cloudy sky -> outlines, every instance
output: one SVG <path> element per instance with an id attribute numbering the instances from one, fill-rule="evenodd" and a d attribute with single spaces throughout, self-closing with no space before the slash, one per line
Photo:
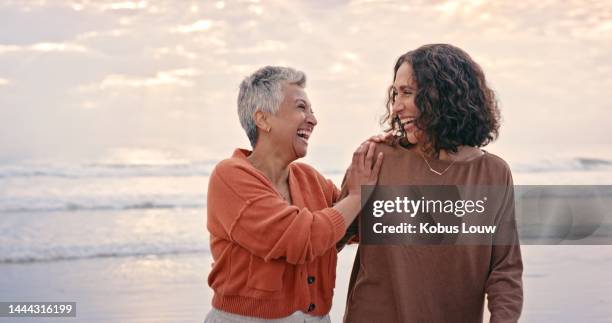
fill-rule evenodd
<path id="1" fill-rule="evenodd" d="M 481 64 L 501 103 L 504 122 L 500 139 L 488 149 L 510 159 L 552 156 L 611 157 L 612 87 L 612 3 L 608 1 L 343 1 L 168 1 L 55 1 L 0 0 L 0 162 L 40 159 L 78 160 L 125 154 L 196 159 L 216 159 L 229 155 L 235 146 L 249 146 L 236 115 L 235 99 L 239 80 L 264 64 L 291 65 L 308 73 L 307 91 L 319 120 L 310 147 L 309 161 L 317 165 L 346 163 L 354 147 L 366 137 L 380 130 L 377 121 L 383 110 L 385 87 L 391 82 L 393 62 L 400 54 L 426 43 L 447 42 L 463 48 Z"/>

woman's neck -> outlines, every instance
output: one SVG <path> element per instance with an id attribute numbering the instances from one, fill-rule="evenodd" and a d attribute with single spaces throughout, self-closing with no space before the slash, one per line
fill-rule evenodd
<path id="1" fill-rule="evenodd" d="M 287 182 L 289 171 L 288 167 L 290 162 L 281 156 L 278 152 L 273 149 L 266 149 L 263 147 L 257 146 L 247 158 L 255 168 L 263 172 L 272 183 L 277 186 Z"/>
<path id="2" fill-rule="evenodd" d="M 444 150 L 440 150 L 438 160 L 458 161 L 468 161 L 484 154 L 480 149 L 476 147 L 466 146 L 459 146 L 456 153 Z"/>

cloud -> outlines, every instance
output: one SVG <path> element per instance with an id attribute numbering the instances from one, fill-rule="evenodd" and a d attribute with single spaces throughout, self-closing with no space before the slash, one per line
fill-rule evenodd
<path id="1" fill-rule="evenodd" d="M 190 59 L 196 59 L 198 56 L 195 52 L 187 50 L 184 46 L 180 45 L 178 45 L 173 48 L 171 47 L 164 47 L 158 48 L 154 50 L 154 54 L 156 58 L 160 58 L 167 55 L 174 55 Z"/>
<path id="2" fill-rule="evenodd" d="M 264 10 L 262 6 L 254 5 L 250 5 L 249 7 L 248 5 L 248 10 L 252 12 L 256 15 L 258 16 L 262 15 L 262 14 Z"/>
<path id="3" fill-rule="evenodd" d="M 198 74 L 198 72 L 194 69 L 173 69 L 175 70 L 162 71 L 158 72 L 152 77 L 136 77 L 119 74 L 112 74 L 105 77 L 100 83 L 81 86 L 78 90 L 82 92 L 100 90 L 104 90 L 114 88 L 141 88 L 161 86 L 170 86 L 191 87 L 194 83 L 190 78 Z"/>
<path id="4" fill-rule="evenodd" d="M 25 46 L 11 45 L 4 45 L 0 44 L 0 55 L 5 53 L 18 52 L 79 52 L 84 53 L 89 51 L 89 49 L 81 45 L 68 42 L 64 43 L 42 42 L 34 44 Z"/>
<path id="5" fill-rule="evenodd" d="M 204 19 L 195 22 L 189 25 L 182 25 L 174 28 L 173 30 L 174 32 L 183 33 L 189 33 L 200 32 L 209 30 L 212 26 L 212 21 Z"/>
<path id="6" fill-rule="evenodd" d="M 345 65 L 341 63 L 335 63 L 329 68 L 329 72 L 335 74 L 344 72 L 347 69 Z"/>
<path id="7" fill-rule="evenodd" d="M 121 29 L 111 29 L 113 30 L 101 31 L 90 31 L 82 33 L 78 35 L 74 38 L 78 41 L 84 41 L 92 39 L 100 38 L 105 37 L 119 37 L 123 36 L 126 32 L 125 30 Z"/>
<path id="8" fill-rule="evenodd" d="M 109 10 L 134 10 L 143 9 L 147 7 L 147 2 L 145 1 L 125 1 L 123 2 L 116 2 L 107 4 L 102 7 L 102 9 Z"/>
<path id="9" fill-rule="evenodd" d="M 270 40 L 265 40 L 256 43 L 253 47 L 235 48 L 230 49 L 226 48 L 223 48 L 215 52 L 217 54 L 238 53 L 236 54 L 253 54 L 272 53 L 276 53 L 280 52 L 285 51 L 288 47 L 286 43 L 280 41 Z"/>
<path id="10" fill-rule="evenodd" d="M 0 45 L 0 55 L 6 53 L 8 53 L 22 50 L 23 49 L 19 46 L 11 45 Z"/>
<path id="11" fill-rule="evenodd" d="M 350 52 L 345 52 L 343 55 L 343 57 L 350 61 L 354 62 L 358 62 L 359 61 L 359 57 L 356 53 Z"/>
<path id="12" fill-rule="evenodd" d="M 65 6 L 77 11 L 82 11 L 91 8 L 93 8 L 104 11 L 117 10 L 136 10 L 145 9 L 150 7 L 148 1 L 108 1 L 90 0 L 68 1 L 58 1 L 36 0 L 21 0 L 13 1 L 9 0 L 2 4 L 0 4 L 9 7 L 16 7 L 25 12 L 30 12 L 34 10 L 38 10 L 44 8 L 58 7 Z"/>
<path id="13" fill-rule="evenodd" d="M 50 141 L 46 123 L 26 125 L 18 121 L 30 116 L 45 120 L 66 113 L 72 125 L 57 130 L 57 136 L 75 141 L 74 150 L 88 151 L 90 138 L 106 146 L 176 140 L 176 146 L 214 136 L 219 132 L 234 129 L 241 141 L 203 141 L 215 149 L 244 142 L 232 108 L 220 112 L 219 107 L 234 107 L 237 87 L 242 78 L 263 65 L 291 65 L 307 72 L 311 81 L 307 91 L 319 108 L 321 132 L 333 136 L 351 129 L 336 124 L 345 124 L 347 107 L 351 107 L 348 124 L 367 124 L 368 129 L 378 130 L 376 120 L 384 104 L 384 90 L 392 79 L 391 71 L 397 56 L 424 43 L 449 42 L 465 49 L 481 65 L 504 106 L 505 126 L 510 136 L 541 135 L 522 126 L 528 115 L 544 110 L 551 115 L 549 124 L 562 124 L 566 128 L 577 103 L 581 106 L 580 113 L 593 119 L 589 127 L 575 126 L 583 133 L 604 123 L 601 112 L 607 101 L 601 96 L 612 83 L 612 43 L 606 40 L 612 36 L 611 4 L 605 2 L 559 1 L 534 1 L 495 2 L 462 0 L 417 1 L 369 0 L 297 1 L 189 1 L 181 6 L 170 0 L 45 0 L 0 0 L 0 20 L 7 31 L 0 41 L 0 59 L 4 67 L 17 66 L 20 73 L 0 73 L 0 97 L 7 102 L 20 101 L 8 117 L 0 117 L 0 128 L 16 137 L 0 136 L 0 160 L 9 148 L 53 154 L 57 151 L 42 144 Z M 122 134 L 81 138 L 75 135 L 78 129 L 104 134 L 121 117 L 127 130 L 137 125 L 140 135 L 127 138 Z M 338 146 L 349 146 L 356 138 L 339 139 Z M 209 122 L 210 127 L 191 127 L 202 120 Z M 52 82 L 40 79 L 40 74 L 51 75 Z M 554 145 L 568 138 L 550 139 Z M 57 108 L 49 109 L 47 102 L 53 103 Z M 151 117 L 151 109 L 160 113 Z M 164 134 L 158 130 L 165 123 Z M 571 95 L 580 89 L 580 96 Z"/>
<path id="14" fill-rule="evenodd" d="M 87 52 L 87 48 L 77 44 L 65 43 L 38 43 L 30 46 L 29 45 L 29 49 L 34 51 L 49 52 L 57 51 L 62 52 Z"/>

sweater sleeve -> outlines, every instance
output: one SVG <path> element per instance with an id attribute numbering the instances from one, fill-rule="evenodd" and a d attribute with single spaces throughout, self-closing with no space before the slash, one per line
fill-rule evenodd
<path id="1" fill-rule="evenodd" d="M 336 249 L 339 253 L 347 244 L 359 243 L 359 216 L 354 219 L 352 223 L 348 225 L 347 229 L 345 231 L 343 236 L 336 244 Z M 339 192 L 340 200 L 348 195 L 348 189 L 345 184 L 347 175 L 348 175 L 348 169 L 344 176 L 340 193 Z"/>
<path id="2" fill-rule="evenodd" d="M 514 193 L 511 175 L 510 176 L 508 188 L 503 204 L 498 222 L 498 236 L 492 248 L 491 270 L 485 286 L 488 302 L 488 307 L 491 314 L 490 319 L 490 323 L 513 322 L 518 322 L 521 313 L 523 301 L 522 278 L 523 267 L 519 242 L 516 227 L 514 197 Z"/>
<path id="3" fill-rule="evenodd" d="M 230 239 L 253 254 L 266 260 L 285 258 L 288 263 L 295 264 L 307 263 L 322 255 L 335 245 L 336 241 L 342 237 L 345 228 L 344 219 L 340 212 L 332 208 L 315 211 L 290 205 L 278 195 L 274 189 L 257 174 L 245 167 L 225 164 L 217 166 L 210 178 L 208 196 L 209 230 L 211 223 L 218 223 Z"/>

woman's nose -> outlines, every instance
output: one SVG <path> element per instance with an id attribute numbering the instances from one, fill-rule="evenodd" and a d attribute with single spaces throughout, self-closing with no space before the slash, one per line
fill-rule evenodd
<path id="1" fill-rule="evenodd" d="M 312 126 L 316 126 L 318 121 L 317 120 L 314 114 L 310 113 L 307 117 L 307 123 L 311 124 Z"/>
<path id="2" fill-rule="evenodd" d="M 316 126 L 317 124 L 317 117 L 314 116 L 314 114 L 311 114 L 309 118 L 308 123 L 313 124 L 311 125 Z"/>
<path id="3" fill-rule="evenodd" d="M 397 114 L 404 109 L 404 106 L 400 103 L 397 101 L 396 101 L 392 104 L 391 111 L 393 114 Z"/>

